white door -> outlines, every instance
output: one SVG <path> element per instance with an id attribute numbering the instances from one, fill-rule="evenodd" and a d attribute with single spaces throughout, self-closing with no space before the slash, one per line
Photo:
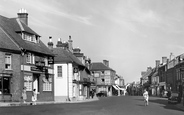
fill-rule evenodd
<path id="1" fill-rule="evenodd" d="M 38 79 L 39 78 L 35 77 L 33 83 L 33 89 L 36 89 L 37 94 L 38 92 Z"/>

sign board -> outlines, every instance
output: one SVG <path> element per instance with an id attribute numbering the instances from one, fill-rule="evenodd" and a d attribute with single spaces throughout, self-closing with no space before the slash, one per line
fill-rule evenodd
<path id="1" fill-rule="evenodd" d="M 54 64 L 54 57 L 49 57 L 48 60 L 48 64 Z"/>

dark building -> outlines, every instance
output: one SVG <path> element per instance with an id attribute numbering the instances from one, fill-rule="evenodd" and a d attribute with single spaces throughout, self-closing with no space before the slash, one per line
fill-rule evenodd
<path id="1" fill-rule="evenodd" d="M 53 80 L 53 61 L 54 55 L 44 44 L 40 39 L 41 36 L 39 35 L 28 26 L 28 13 L 23 9 L 21 9 L 18 14 L 18 18 L 8 18 L 0 15 L 0 100 L 3 101 L 8 100 L 17 101 L 21 101 L 21 94 L 23 87 L 27 87 L 27 101 L 31 101 L 32 92 L 35 88 L 38 93 L 38 101 L 51 101 L 54 99 Z"/>

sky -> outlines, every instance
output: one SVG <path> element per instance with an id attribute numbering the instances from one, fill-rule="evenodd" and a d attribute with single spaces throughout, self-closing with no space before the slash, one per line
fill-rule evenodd
<path id="1" fill-rule="evenodd" d="M 79 47 L 84 55 L 89 57 L 94 62 L 101 62 L 104 60 L 109 60 L 109 66 L 116 71 L 116 73 L 124 78 L 126 83 L 140 80 L 141 75 L 141 71 L 146 71 L 148 66 L 155 67 L 155 60 L 161 60 L 163 56 L 169 57 L 171 51 L 175 57 L 184 53 L 184 0 L 1 0 L 0 7 L 0 15 L 10 18 L 18 17 L 17 16 L 19 9 L 23 8 L 27 10 L 28 16 L 28 26 L 41 36 L 41 40 L 47 45 L 49 41 L 49 36 L 51 36 L 55 47 L 59 37 L 63 41 L 67 41 L 71 35 L 73 42 L 73 47 Z"/>

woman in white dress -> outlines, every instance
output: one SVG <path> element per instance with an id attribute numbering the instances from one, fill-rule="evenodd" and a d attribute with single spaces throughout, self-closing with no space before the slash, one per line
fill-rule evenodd
<path id="1" fill-rule="evenodd" d="M 144 101 L 144 105 L 147 106 L 148 106 L 149 96 L 147 91 L 146 90 L 145 88 L 143 95 Z"/>

